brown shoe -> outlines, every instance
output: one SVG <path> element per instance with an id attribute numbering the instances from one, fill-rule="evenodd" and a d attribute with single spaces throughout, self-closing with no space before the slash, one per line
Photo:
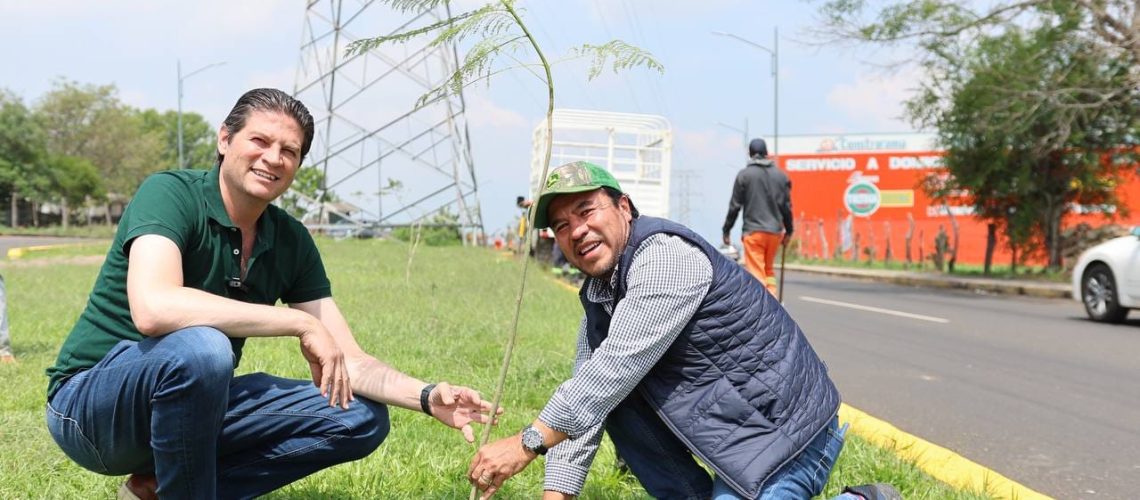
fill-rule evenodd
<path id="1" fill-rule="evenodd" d="M 118 500 L 157 500 L 157 482 L 156 477 L 152 474 L 132 474 L 120 487 L 117 496 Z"/>
<path id="2" fill-rule="evenodd" d="M 17 362 L 15 357 L 10 354 L 4 354 L 0 356 L 0 363 L 5 364 L 14 364 Z"/>

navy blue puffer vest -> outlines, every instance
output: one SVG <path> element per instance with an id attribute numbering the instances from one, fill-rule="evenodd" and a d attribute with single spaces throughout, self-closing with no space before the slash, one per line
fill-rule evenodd
<path id="1" fill-rule="evenodd" d="M 662 419 L 685 444 L 739 494 L 754 499 L 770 476 L 807 446 L 837 412 L 841 399 L 826 369 L 795 322 L 772 295 L 740 266 L 724 257 L 705 240 L 683 226 L 667 220 L 643 216 L 633 220 L 629 242 L 621 255 L 614 294 L 615 308 L 625 295 L 627 274 L 635 251 L 647 237 L 661 232 L 681 237 L 700 248 L 712 262 L 713 281 L 700 307 L 672 345 L 636 388 L 654 408 Z M 585 285 L 579 295 L 586 313 L 589 344 L 596 349 L 608 334 L 610 316 L 602 306 L 585 300 Z"/>

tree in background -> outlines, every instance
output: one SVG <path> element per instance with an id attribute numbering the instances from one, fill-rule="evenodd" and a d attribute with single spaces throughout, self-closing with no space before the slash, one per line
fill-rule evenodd
<path id="1" fill-rule="evenodd" d="M 47 154 L 54 156 L 64 156 L 84 158 L 96 168 L 103 181 L 106 193 L 122 200 L 128 199 L 145 176 L 163 168 L 164 140 L 160 131 L 147 129 L 139 112 L 123 104 L 118 98 L 115 85 L 83 85 L 67 80 L 58 80 L 47 94 L 41 97 L 35 109 L 36 118 L 45 133 Z"/>
<path id="2" fill-rule="evenodd" d="M 217 130 L 212 127 L 201 114 L 190 112 L 182 112 L 185 169 L 210 169 L 215 165 L 217 150 Z M 143 129 L 149 134 L 153 134 L 162 138 L 163 146 L 160 165 L 155 170 L 169 170 L 178 169 L 178 160 L 177 111 L 160 112 L 153 109 L 139 110 Z"/>
<path id="3" fill-rule="evenodd" d="M 32 197 L 46 185 L 46 178 L 42 164 L 45 154 L 43 133 L 31 112 L 19 97 L 9 91 L 0 89 L 0 192 L 7 196 L 10 208 L 10 218 L 9 225 L 15 227 L 18 223 L 18 199 Z"/>
<path id="4" fill-rule="evenodd" d="M 98 171 L 91 162 L 84 158 L 68 156 L 49 156 L 46 162 L 49 183 L 46 187 L 43 198 L 58 201 L 62 209 L 62 227 L 67 228 L 70 224 L 70 208 L 82 205 L 87 199 L 99 199 L 105 196 L 102 179 Z"/>
<path id="5" fill-rule="evenodd" d="M 1009 29 L 1030 29 L 1051 24 L 1056 15 L 1063 15 L 1071 30 L 1079 34 L 1092 50 L 1103 54 L 1105 59 L 1118 61 L 1129 69 L 1123 79 L 1103 97 L 1113 94 L 1131 94 L 1140 84 L 1140 5 L 1133 0 L 999 0 L 988 2 L 962 2 L 958 0 L 899 0 L 876 2 L 872 6 L 864 0 L 824 0 L 819 11 L 822 23 L 815 33 L 824 45 L 838 41 L 859 42 L 882 46 L 914 44 L 920 49 L 917 56 L 920 61 L 939 57 L 946 49 L 970 44 L 973 40 L 997 35 Z M 1110 99 L 1097 99 L 1085 104 L 1094 107 L 1112 107 Z M 1035 92 L 1024 96 L 1034 98 L 1045 97 Z M 1064 93 L 1068 89 L 1054 89 Z"/>
<path id="6" fill-rule="evenodd" d="M 859 24 L 838 14 L 861 12 L 862 2 L 827 2 L 824 9 L 832 33 L 871 43 L 893 43 L 913 39 L 921 50 L 921 66 L 926 76 L 918 93 L 907 104 L 907 117 L 922 127 L 934 127 L 946 152 L 945 162 L 950 177 L 926 184 L 930 194 L 945 201 L 955 197 L 973 206 L 977 215 L 992 225 L 986 254 L 991 256 L 997 228 L 1003 228 L 1015 256 L 1043 252 L 1051 269 L 1062 268 L 1061 223 L 1073 205 L 1116 206 L 1115 188 L 1126 163 L 1132 160 L 1137 139 L 1133 133 L 1139 109 L 1134 85 L 1135 71 L 1122 47 L 1108 43 L 1099 31 L 1087 2 L 1028 2 L 1000 5 L 987 14 L 977 14 L 960 5 L 936 1 L 895 3 L 879 12 L 878 22 Z"/>
<path id="7" fill-rule="evenodd" d="M 115 86 L 82 84 L 61 79 L 30 108 L 14 93 L 0 88 L 0 200 L 6 200 L 10 207 L 9 225 L 15 226 L 20 223 L 19 210 L 21 199 L 32 204 L 32 225 L 39 225 L 37 207 L 45 203 L 59 204 L 62 209 L 61 223 L 66 226 L 71 224 L 73 209 L 105 201 L 106 222 L 110 223 L 111 201 L 125 203 L 145 176 L 160 170 L 177 169 L 177 115 L 176 111 L 138 110 L 125 105 L 119 100 Z M 183 113 L 186 164 L 190 168 L 210 168 L 216 162 L 216 133 L 200 114 Z"/>

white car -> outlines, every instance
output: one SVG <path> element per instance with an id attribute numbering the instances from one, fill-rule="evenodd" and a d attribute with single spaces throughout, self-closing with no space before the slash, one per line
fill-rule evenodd
<path id="1" fill-rule="evenodd" d="M 1140 308 L 1140 227 L 1134 227 L 1128 236 L 1118 237 L 1090 248 L 1082 253 L 1075 266 L 1072 277 L 1073 298 L 1082 302 L 1089 317 L 1094 321 L 1111 322 L 1123 322 L 1130 308 Z"/>

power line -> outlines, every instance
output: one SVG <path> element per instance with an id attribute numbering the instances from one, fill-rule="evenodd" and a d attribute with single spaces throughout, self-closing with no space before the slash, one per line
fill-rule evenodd
<path id="1" fill-rule="evenodd" d="M 606 21 L 602 5 L 598 0 L 594 0 L 595 5 L 599 14 L 599 21 L 600 19 L 604 31 L 608 39 L 615 39 L 614 35 Z M 636 93 L 628 78 L 621 78 L 622 81 L 629 93 L 635 109 L 639 114 L 641 111 L 641 107 L 637 98 Z"/>

